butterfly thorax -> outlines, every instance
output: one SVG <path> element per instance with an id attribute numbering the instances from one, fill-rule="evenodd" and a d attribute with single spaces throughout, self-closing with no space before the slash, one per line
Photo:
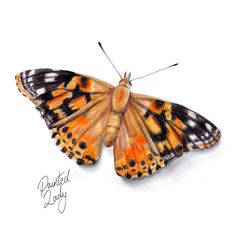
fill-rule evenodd
<path id="1" fill-rule="evenodd" d="M 129 100 L 131 83 L 129 82 L 130 74 L 126 77 L 126 72 L 124 77 L 121 81 L 120 79 L 119 85 L 114 89 L 112 96 L 112 101 L 111 112 L 108 121 L 106 129 L 104 142 L 105 146 L 109 147 L 113 145 L 117 137 L 119 129 L 120 129 L 122 115 L 126 108 Z"/>

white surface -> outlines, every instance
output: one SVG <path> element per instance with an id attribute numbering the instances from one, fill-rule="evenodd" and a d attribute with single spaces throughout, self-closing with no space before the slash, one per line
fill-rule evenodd
<path id="1" fill-rule="evenodd" d="M 236 164 L 235 149 L 235 75 L 236 43 L 235 28 L 235 1 L 183 1 L 50 1 L 10 0 L 0 2 L 0 22 L 1 112 L 1 161 L 0 166 L 1 192 L 0 196 L 1 235 L 105 235 L 186 235 L 235 235 L 235 197 Z M 121 73 L 127 70 L 132 72 L 133 78 L 179 61 L 179 66 L 133 83 L 132 91 L 151 95 L 182 104 L 202 114 L 218 126 L 222 133 L 222 141 L 215 148 L 186 154 L 158 174 L 140 181 L 126 182 L 116 175 L 113 169 L 113 149 L 104 149 L 99 163 L 92 167 L 79 167 L 58 150 L 50 138 L 50 133 L 33 104 L 19 93 L 16 87 L 14 78 L 15 74 L 27 69 L 44 68 L 65 69 L 95 76 L 116 86 L 119 78 L 97 45 L 97 41 L 101 41 L 104 47 Z M 38 182 L 45 174 L 52 178 L 60 172 L 70 170 L 70 182 L 65 187 L 68 193 L 67 205 L 64 214 L 60 214 L 55 205 L 43 209 L 43 201 L 37 189 Z"/>

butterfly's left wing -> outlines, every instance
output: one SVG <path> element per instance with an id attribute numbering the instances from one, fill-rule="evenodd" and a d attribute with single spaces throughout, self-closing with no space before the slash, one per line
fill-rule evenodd
<path id="1" fill-rule="evenodd" d="M 104 136 L 104 129 L 109 115 L 112 85 L 92 77 L 75 73 L 70 71 L 46 69 L 37 69 L 35 70 L 29 70 L 21 73 L 16 76 L 16 82 L 19 89 L 22 94 L 30 99 L 34 103 L 44 119 L 48 127 L 52 132 L 52 137 L 56 139 L 56 145 L 60 146 L 61 151 L 67 154 L 69 158 L 75 159 L 78 164 L 93 164 L 99 158 Z"/>
<path id="2" fill-rule="evenodd" d="M 34 103 L 44 119 L 45 119 L 47 125 L 50 129 L 56 126 L 59 122 L 62 123 L 67 117 L 72 115 L 76 116 L 78 111 L 87 107 L 93 106 L 100 100 L 101 96 L 109 93 L 113 86 L 101 80 L 88 76 L 79 74 L 69 71 L 63 70 L 41 69 L 34 69 L 25 71 L 16 75 L 16 83 L 20 92 Z"/>
<path id="3" fill-rule="evenodd" d="M 199 114 L 181 105 L 140 94 L 132 94 L 131 103 L 134 108 L 137 112 L 144 123 L 146 128 L 161 157 L 167 162 L 175 157 L 182 156 L 183 152 L 187 152 L 193 149 L 202 149 L 210 147 L 217 143 L 220 138 L 221 134 L 218 128 L 208 120 Z"/>

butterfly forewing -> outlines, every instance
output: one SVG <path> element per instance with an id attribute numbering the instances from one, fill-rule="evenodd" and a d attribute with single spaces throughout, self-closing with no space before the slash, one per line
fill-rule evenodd
<path id="1" fill-rule="evenodd" d="M 161 157 L 162 157 L 167 161 L 181 155 L 185 152 L 195 149 L 203 149 L 214 145 L 220 139 L 220 132 L 216 126 L 199 114 L 183 106 L 177 104 L 147 96 L 138 94 L 132 94 L 131 102 L 133 106 L 138 113 L 148 130 L 150 136 L 156 146 Z"/>

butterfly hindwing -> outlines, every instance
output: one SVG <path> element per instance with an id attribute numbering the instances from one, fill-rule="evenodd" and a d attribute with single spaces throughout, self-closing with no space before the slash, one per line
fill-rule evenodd
<path id="1" fill-rule="evenodd" d="M 114 145 L 114 151 L 115 169 L 117 174 L 125 178 L 130 179 L 146 176 L 150 175 L 154 173 L 160 168 L 165 166 L 164 159 L 162 159 L 156 151 L 155 147 L 151 140 L 148 140 L 147 131 L 142 120 L 138 116 L 137 112 L 129 105 L 124 114 L 123 120 L 116 141 Z"/>
<path id="2" fill-rule="evenodd" d="M 66 153 L 68 157 L 75 160 L 79 165 L 84 164 L 93 164 L 99 159 L 104 138 L 104 134 L 106 125 L 110 111 L 109 112 L 110 105 L 109 101 L 104 97 L 104 101 L 93 107 L 86 112 L 80 115 L 74 119 L 68 122 L 62 126 L 56 127 L 52 129 L 52 137 L 56 139 L 56 143 L 60 148 L 62 152 Z"/>
<path id="3" fill-rule="evenodd" d="M 93 164 L 99 157 L 104 135 L 104 128 L 106 124 L 109 112 L 110 100 L 110 90 L 114 87 L 109 84 L 89 76 L 81 75 L 70 71 L 46 69 L 38 69 L 34 70 L 29 70 L 21 73 L 16 76 L 16 83 L 21 93 L 35 103 L 37 109 L 40 111 L 42 118 L 44 118 L 48 127 L 52 130 L 52 137 L 56 139 L 56 144 L 60 147 L 62 152 L 66 153 L 70 158 L 74 158 L 78 164 Z"/>
<path id="4" fill-rule="evenodd" d="M 151 138 L 158 150 L 160 156 L 164 158 L 166 162 L 174 158 L 181 156 L 183 152 L 187 152 L 193 149 L 203 149 L 214 145 L 220 139 L 220 132 L 215 125 L 202 116 L 195 112 L 181 105 L 143 95 L 136 94 L 132 94 L 132 104 L 147 128 Z"/>

